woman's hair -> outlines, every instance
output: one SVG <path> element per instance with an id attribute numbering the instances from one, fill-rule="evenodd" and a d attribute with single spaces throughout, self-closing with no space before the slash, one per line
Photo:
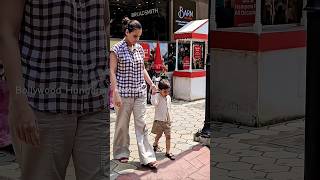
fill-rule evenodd
<path id="1" fill-rule="evenodd" d="M 159 90 L 163 90 L 168 89 L 170 88 L 170 84 L 168 80 L 166 79 L 161 79 L 159 82 L 158 86 Z"/>
<path id="2" fill-rule="evenodd" d="M 140 22 L 136 20 L 131 20 L 127 17 L 125 17 L 122 21 L 123 28 L 123 32 L 125 33 L 127 29 L 129 32 L 130 33 L 137 29 L 142 29 L 142 26 Z"/>

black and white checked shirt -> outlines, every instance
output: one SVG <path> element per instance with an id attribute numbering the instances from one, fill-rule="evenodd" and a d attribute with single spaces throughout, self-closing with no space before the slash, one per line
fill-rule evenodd
<path id="1" fill-rule="evenodd" d="M 116 55 L 118 60 L 117 66 L 116 79 L 117 77 L 118 90 L 121 97 L 139 97 L 146 96 L 146 83 L 144 79 L 144 50 L 140 44 L 135 44 L 133 49 L 131 50 L 128 46 L 124 39 L 113 46 L 111 49 Z"/>
<path id="2" fill-rule="evenodd" d="M 25 89 L 16 89 L 16 93 L 26 93 L 29 100 L 30 105 L 34 108 L 41 111 L 56 112 L 79 113 L 93 112 L 108 107 L 107 93 L 108 83 L 108 60 L 107 39 L 109 11 L 109 5 L 108 0 L 26 0 L 24 12 L 24 17 L 21 28 L 20 37 L 20 48 L 22 60 L 23 74 L 25 81 Z"/>

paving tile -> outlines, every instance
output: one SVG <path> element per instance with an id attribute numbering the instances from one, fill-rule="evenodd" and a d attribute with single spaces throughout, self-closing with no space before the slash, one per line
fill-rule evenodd
<path id="1" fill-rule="evenodd" d="M 299 121 L 297 122 L 288 122 L 286 125 L 286 126 L 300 128 L 304 128 L 305 127 L 305 123 L 303 121 Z"/>
<path id="2" fill-rule="evenodd" d="M 227 170 L 235 171 L 236 170 L 248 170 L 254 165 L 242 162 L 221 162 L 215 167 Z"/>
<path id="3" fill-rule="evenodd" d="M 267 136 L 271 135 L 275 135 L 279 133 L 280 132 L 269 130 L 254 130 L 249 132 L 252 134 L 261 135 Z"/>
<path id="4" fill-rule="evenodd" d="M 234 134 L 230 135 L 230 137 L 238 139 L 257 139 L 262 136 L 258 135 L 257 135 L 249 133 L 244 133 L 242 134 Z"/>
<path id="5" fill-rule="evenodd" d="M 212 160 L 216 162 L 231 162 L 238 161 L 239 159 L 239 157 L 234 156 L 227 154 L 218 154 L 220 155 L 215 155 L 211 156 L 211 160 Z"/>
<path id="6" fill-rule="evenodd" d="M 246 179 L 250 180 L 258 178 L 262 178 L 261 179 L 265 178 L 266 174 L 266 173 L 261 172 L 253 170 L 242 170 L 238 171 L 231 171 L 229 174 L 230 178 L 231 177 L 242 179 Z"/>
<path id="7" fill-rule="evenodd" d="M 250 145 L 242 143 L 225 143 L 227 144 L 223 144 L 219 145 L 219 147 L 233 150 L 245 149 L 249 149 L 250 147 Z"/>
<path id="8" fill-rule="evenodd" d="M 292 167 L 290 172 L 297 174 L 304 174 L 304 167 Z"/>
<path id="9" fill-rule="evenodd" d="M 119 162 L 118 166 L 113 169 L 113 171 L 117 172 L 118 173 L 124 170 L 135 169 L 137 169 L 137 167 L 127 163 L 122 163 L 120 164 Z"/>
<path id="10" fill-rule="evenodd" d="M 291 127 L 283 124 L 281 125 L 276 125 L 268 128 L 271 130 L 280 131 L 293 131 L 298 129 L 295 127 Z"/>
<path id="11" fill-rule="evenodd" d="M 279 165 L 283 165 L 293 167 L 303 167 L 304 165 L 304 160 L 295 158 L 289 158 L 287 159 L 278 159 L 277 163 L 275 164 Z"/>
<path id="12" fill-rule="evenodd" d="M 196 173 L 193 174 L 187 177 L 195 180 L 210 180 L 210 177 L 200 175 L 200 174 L 196 172 Z"/>
<path id="13" fill-rule="evenodd" d="M 213 138 L 213 140 L 212 141 L 216 143 L 224 144 L 229 143 L 236 143 L 240 140 L 239 139 L 228 137 L 221 137 L 219 138 Z"/>
<path id="14" fill-rule="evenodd" d="M 237 178 L 233 178 L 226 175 L 222 176 L 219 176 L 214 174 L 213 173 L 212 178 L 211 180 L 240 180 Z"/>
<path id="15" fill-rule="evenodd" d="M 110 170 L 113 170 L 118 164 L 113 161 L 110 161 Z"/>
<path id="16" fill-rule="evenodd" d="M 271 164 L 275 163 L 276 159 L 272 158 L 268 158 L 259 156 L 257 157 L 244 157 L 240 159 L 241 162 L 245 162 L 257 165 L 270 164 Z"/>
<path id="17" fill-rule="evenodd" d="M 211 176 L 213 175 L 222 176 L 226 175 L 230 172 L 228 170 L 222 169 L 216 167 L 212 167 L 210 172 Z"/>
<path id="18" fill-rule="evenodd" d="M 304 174 L 302 174 L 304 173 L 300 174 L 289 172 L 277 172 L 273 173 L 270 173 L 266 176 L 269 178 L 273 180 L 303 180 L 304 178 Z"/>
<path id="19" fill-rule="evenodd" d="M 231 150 L 228 154 L 241 157 L 256 157 L 262 155 L 262 152 L 250 150 L 245 149 L 243 150 Z"/>
<path id="20" fill-rule="evenodd" d="M 273 164 L 263 164 L 259 165 L 254 165 L 252 169 L 268 173 L 275 172 L 288 172 L 290 168 L 289 166 L 281 166 Z"/>
<path id="21" fill-rule="evenodd" d="M 265 146 L 254 146 L 250 149 L 263 152 L 277 152 L 281 150 L 281 148 L 276 148 Z"/>
<path id="22" fill-rule="evenodd" d="M 226 154 L 230 151 L 232 151 L 230 149 L 218 147 L 211 147 L 211 153 L 212 151 L 213 155 L 215 154 L 219 155 L 222 154 Z"/>
<path id="23" fill-rule="evenodd" d="M 230 134 L 239 134 L 248 133 L 249 131 L 249 130 L 237 128 L 238 127 L 235 127 L 231 128 L 224 128 L 220 130 L 220 132 L 224 132 Z"/>
<path id="24" fill-rule="evenodd" d="M 195 158 L 201 162 L 206 165 L 206 164 L 210 164 L 210 154 L 208 153 L 203 153 L 201 154 Z"/>
<path id="25" fill-rule="evenodd" d="M 191 146 L 188 144 L 177 144 L 173 147 L 176 148 L 183 150 L 186 150 L 190 148 Z"/>
<path id="26" fill-rule="evenodd" d="M 212 137 L 218 138 L 221 137 L 226 137 L 230 135 L 229 133 L 214 131 L 212 133 Z"/>
<path id="27" fill-rule="evenodd" d="M 293 153 L 282 151 L 278 152 L 267 152 L 262 155 L 262 156 L 266 157 L 277 158 L 277 159 L 284 158 L 295 158 L 299 155 L 295 153 Z"/>
<path id="28" fill-rule="evenodd" d="M 189 160 L 188 162 L 194 167 L 198 169 L 199 169 L 205 165 L 204 163 L 195 158 L 196 159 Z"/>
<path id="29" fill-rule="evenodd" d="M 206 164 L 206 165 L 201 168 L 201 169 L 197 171 L 197 173 L 205 177 L 209 177 L 210 180 L 210 164 Z"/>

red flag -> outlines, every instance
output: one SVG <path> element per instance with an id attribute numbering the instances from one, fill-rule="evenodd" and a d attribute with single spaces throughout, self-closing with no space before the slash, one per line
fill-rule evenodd
<path id="1" fill-rule="evenodd" d="M 156 71 L 160 71 L 162 68 L 163 63 L 162 61 L 161 54 L 160 45 L 159 40 L 157 43 L 155 55 L 154 64 L 153 70 L 154 68 Z"/>

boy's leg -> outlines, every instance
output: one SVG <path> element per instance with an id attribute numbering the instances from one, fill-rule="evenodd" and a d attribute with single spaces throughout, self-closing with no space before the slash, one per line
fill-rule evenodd
<path id="1" fill-rule="evenodd" d="M 21 179 L 26 180 L 64 180 L 66 173 L 67 166 L 68 166 L 72 151 L 75 132 L 77 127 L 76 122 L 76 116 L 63 114 L 47 113 L 35 111 L 37 122 L 39 128 L 40 140 L 40 146 L 41 147 L 37 148 L 31 145 L 26 144 L 18 140 L 12 130 L 12 126 L 10 126 L 11 130 L 12 140 L 16 154 L 17 160 L 19 163 L 21 170 Z"/>
<path id="2" fill-rule="evenodd" d="M 152 145 L 154 146 L 158 146 L 159 139 L 161 138 L 163 132 L 160 128 L 159 125 L 159 121 L 155 120 L 153 123 L 152 130 L 151 128 L 151 133 L 155 134 L 156 135 L 154 144 Z"/>
<path id="3" fill-rule="evenodd" d="M 168 154 L 170 153 L 171 137 L 171 123 L 169 122 L 165 123 L 164 124 L 164 128 L 165 128 L 164 132 L 166 139 L 166 153 Z"/>
<path id="4" fill-rule="evenodd" d="M 155 141 L 153 145 L 154 146 L 158 146 L 159 141 L 160 137 L 161 139 L 162 133 L 163 132 L 156 134 Z"/>
<path id="5" fill-rule="evenodd" d="M 154 154 L 153 148 L 149 142 L 148 139 L 148 131 L 145 120 L 146 112 L 146 97 L 143 97 L 135 99 L 134 104 L 133 110 L 135 127 L 136 136 L 140 161 L 141 164 L 146 164 L 157 161 L 156 160 L 155 153 Z"/>
<path id="6" fill-rule="evenodd" d="M 109 176 L 109 149 L 110 147 L 108 142 L 110 138 L 109 127 L 110 124 L 109 111 L 108 109 L 96 112 L 78 116 L 78 124 L 75 139 L 73 153 L 73 159 L 77 180 L 107 180 Z"/>
<path id="7" fill-rule="evenodd" d="M 165 135 L 166 139 L 166 154 L 169 154 L 170 152 L 171 136 L 169 135 Z"/>
<path id="8" fill-rule="evenodd" d="M 116 109 L 116 120 L 114 137 L 113 144 L 113 153 L 114 159 L 119 159 L 124 157 L 129 158 L 130 153 L 129 148 L 130 142 L 129 129 L 129 125 L 130 119 L 133 109 L 133 105 L 134 99 L 132 98 L 121 98 L 122 102 L 122 104 L 120 108 L 118 107 L 114 108 Z"/>

